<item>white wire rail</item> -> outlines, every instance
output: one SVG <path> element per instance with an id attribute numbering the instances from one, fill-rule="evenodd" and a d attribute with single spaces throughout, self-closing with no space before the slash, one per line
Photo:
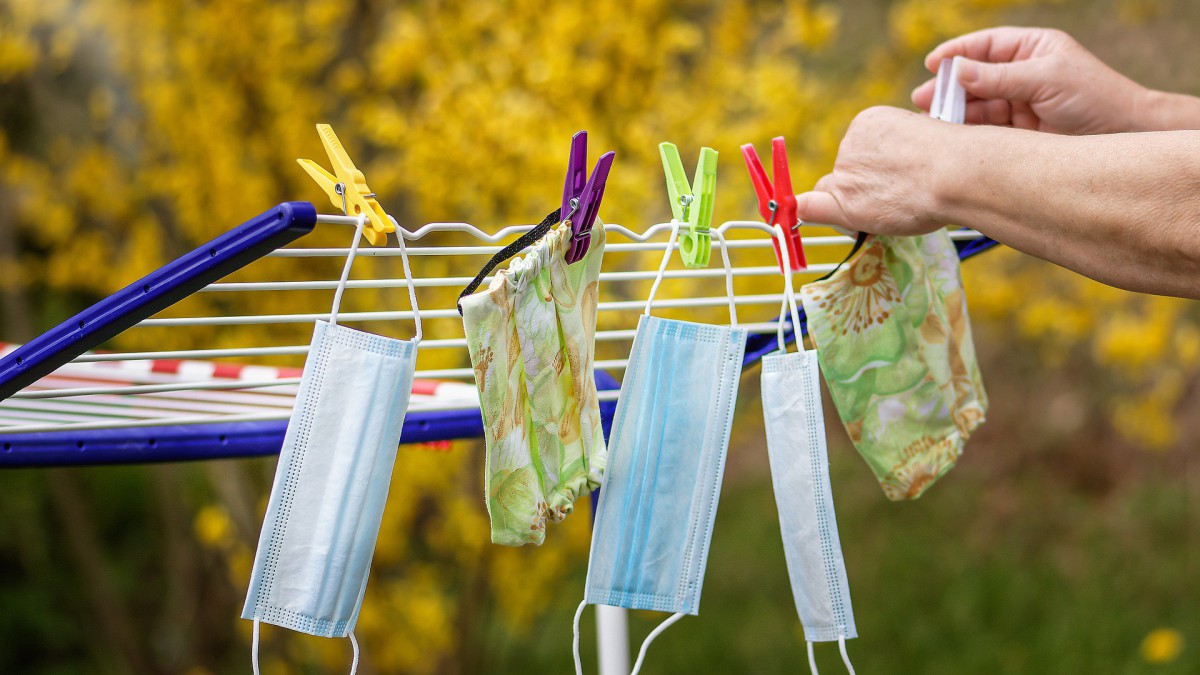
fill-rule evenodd
<path id="1" fill-rule="evenodd" d="M 282 342 L 271 328 L 328 318 L 328 292 L 336 289 L 339 265 L 333 264 L 325 278 L 301 278 L 310 272 L 272 281 L 218 281 L 197 294 L 212 300 L 238 297 L 245 306 L 245 294 L 276 294 L 312 305 L 291 307 L 287 313 L 171 316 L 154 316 L 129 330 L 186 330 L 202 327 L 263 326 L 251 344 L 229 346 L 98 352 L 81 355 L 49 376 L 0 403 L 0 434 L 287 419 L 296 393 L 300 362 L 309 345 Z M 423 317 L 431 324 L 421 346 L 411 410 L 420 411 L 478 409 L 478 402 L 461 322 L 453 301 L 483 260 L 535 226 L 514 225 L 489 233 L 467 223 L 429 223 L 413 231 L 396 228 L 406 240 Z M 618 375 L 623 371 L 647 289 L 655 274 L 652 260 L 662 255 L 672 224 L 659 222 L 639 232 L 617 224 L 604 225 L 607 239 L 600 289 L 596 368 Z M 775 333 L 783 282 L 766 281 L 779 275 L 770 228 L 758 221 L 729 221 L 715 227 L 712 248 L 727 247 L 732 259 L 737 308 L 747 308 L 744 326 L 753 334 Z M 727 304 L 721 268 L 684 269 L 675 257 L 664 277 L 665 296 L 654 307 L 685 317 Z M 349 323 L 401 322 L 387 331 L 405 338 L 411 330 L 412 309 L 361 308 L 339 312 L 339 321 Z M 290 259 L 345 258 L 350 248 L 304 247 L 302 242 L 266 255 L 278 267 Z M 372 275 L 347 282 L 349 306 L 356 291 L 407 289 L 410 283 L 375 269 Z M 803 238 L 805 249 L 824 249 L 823 260 L 840 261 L 853 242 L 848 236 L 824 235 Z M 398 247 L 359 247 L 358 257 L 384 259 L 400 255 Z M 813 279 L 834 269 L 836 261 L 813 264 L 800 276 Z M 321 215 L 318 224 L 355 226 L 355 217 Z M 247 365 L 262 359 L 291 360 L 290 367 Z M 447 256 L 454 259 L 457 275 L 440 274 Z M 955 240 L 980 238 L 978 233 L 966 230 L 950 233 Z M 191 344 L 194 340 L 163 340 L 164 346 Z M 601 400 L 614 400 L 617 391 L 600 392 Z"/>

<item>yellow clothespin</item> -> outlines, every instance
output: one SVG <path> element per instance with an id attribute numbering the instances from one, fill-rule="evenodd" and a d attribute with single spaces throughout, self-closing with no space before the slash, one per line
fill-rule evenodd
<path id="1" fill-rule="evenodd" d="M 351 160 L 329 124 L 316 124 L 317 129 L 336 175 L 331 174 L 315 162 L 307 159 L 297 159 L 300 165 L 326 193 L 335 207 L 341 208 L 346 215 L 355 216 L 366 214 L 369 225 L 362 231 L 372 245 L 386 244 L 387 234 L 395 229 L 391 220 L 375 198 L 375 194 L 367 186 L 364 175 Z"/>

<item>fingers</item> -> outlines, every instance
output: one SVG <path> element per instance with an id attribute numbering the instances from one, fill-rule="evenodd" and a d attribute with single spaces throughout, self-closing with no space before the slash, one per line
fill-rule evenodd
<path id="1" fill-rule="evenodd" d="M 939 64 L 944 59 L 956 56 L 963 56 L 969 59 L 994 63 L 1012 61 L 1027 57 L 1042 29 L 1007 27 L 1001 27 L 977 31 L 950 40 L 936 47 L 925 59 L 926 68 L 931 72 L 936 72 Z"/>
<path id="2" fill-rule="evenodd" d="M 1035 98 L 1038 92 L 1046 83 L 1041 66 L 1036 62 L 989 63 L 970 60 L 962 60 L 959 65 L 959 81 L 967 93 L 979 99 L 998 99 L 1029 102 Z"/>
<path id="3" fill-rule="evenodd" d="M 1031 108 L 1027 102 L 1012 102 L 1011 119 L 1012 127 L 1029 130 L 1041 130 L 1041 123 L 1040 119 Z"/>
<path id="4" fill-rule="evenodd" d="M 1040 121 L 1029 105 L 1047 82 L 1040 62 L 1026 61 L 1007 63 L 990 63 L 964 59 L 959 66 L 959 81 L 970 96 L 966 109 L 965 122 L 969 124 L 1009 126 L 1034 130 L 1040 128 Z M 936 82 L 934 78 L 923 83 L 913 90 L 911 97 L 915 106 L 928 112 L 932 103 Z"/>
<path id="5" fill-rule="evenodd" d="M 927 112 L 930 110 L 936 85 L 936 79 L 930 79 L 925 82 L 913 90 L 911 97 L 913 104 L 918 108 Z"/>
<path id="6" fill-rule="evenodd" d="M 833 195 L 827 192 L 817 191 L 811 191 L 796 196 L 797 202 L 797 215 L 801 221 L 808 223 L 831 225 L 852 229 L 845 212 L 841 205 Z"/>
<path id="7" fill-rule="evenodd" d="M 1007 100 L 998 99 L 996 100 L 977 100 L 968 102 L 966 107 L 965 122 L 969 124 L 979 125 L 1012 126 L 1012 107 Z"/>
<path id="8" fill-rule="evenodd" d="M 1039 121 L 1027 103 L 1002 99 L 993 99 L 987 100 L 973 97 L 967 102 L 964 123 L 976 125 L 1013 126 L 1029 129 L 1037 129 Z M 931 79 L 914 90 L 912 94 L 912 102 L 919 108 L 928 112 L 931 105 L 935 81 Z"/>

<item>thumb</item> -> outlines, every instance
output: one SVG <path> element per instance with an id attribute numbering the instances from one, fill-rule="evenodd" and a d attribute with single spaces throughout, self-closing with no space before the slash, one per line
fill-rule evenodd
<path id="1" fill-rule="evenodd" d="M 837 226 L 841 228 L 852 229 L 845 212 L 841 205 L 831 193 L 817 191 L 810 191 L 796 196 L 797 202 L 797 217 L 804 223 Z"/>
<path id="2" fill-rule="evenodd" d="M 1044 82 L 1031 61 L 988 63 L 962 59 L 959 65 L 959 81 L 967 93 L 981 99 L 994 100 L 998 99 L 1027 102 L 1032 100 Z"/>

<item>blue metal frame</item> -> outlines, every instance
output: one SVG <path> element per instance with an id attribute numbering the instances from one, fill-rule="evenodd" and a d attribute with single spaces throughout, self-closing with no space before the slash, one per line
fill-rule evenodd
<path id="1" fill-rule="evenodd" d="M 76 465 L 103 465 L 201 460 L 274 455 L 280 451 L 288 419 L 256 422 L 217 423 L 150 427 L 134 427 L 76 432 L 63 431 L 0 435 L 0 468 L 13 468 Z M 401 442 L 405 444 L 475 438 L 483 435 L 482 419 L 477 409 L 409 413 L 404 421 Z M 602 422 L 606 437 L 611 427 L 616 401 L 602 401 L 600 405 Z M 596 371 L 597 386 L 601 390 L 619 389 L 619 384 L 608 372 Z"/>
<path id="2" fill-rule="evenodd" d="M 310 232 L 316 224 L 316 208 L 309 202 L 285 202 L 229 231 L 98 302 L 0 359 L 0 401 L 8 397 L 87 351 L 93 349 L 131 326 L 272 251 Z"/>
<path id="3" fill-rule="evenodd" d="M 287 419 L 262 422 L 222 423 L 155 427 L 136 427 L 78 432 L 61 431 L 26 434 L 0 434 L 0 468 L 37 467 L 60 465 L 99 465 L 183 461 L 272 455 L 279 452 L 287 425 Z M 482 418 L 477 410 L 411 412 L 404 421 L 401 443 L 418 443 L 480 437 L 483 433 Z M 754 335 L 748 340 L 743 367 L 747 368 L 777 349 L 776 335 Z M 956 242 L 960 258 L 964 260 L 997 246 L 997 242 L 986 239 Z M 620 383 L 605 371 L 595 371 L 599 390 L 619 390 Z M 601 405 L 602 421 L 607 439 L 617 401 L 603 401 Z M 311 210 L 311 204 L 293 203 L 282 205 L 242 227 L 249 225 L 286 207 L 306 206 Z M 784 338 L 791 343 L 795 338 L 788 318 Z M 802 333 L 806 333 L 805 317 L 802 309 L 800 315 Z"/>

